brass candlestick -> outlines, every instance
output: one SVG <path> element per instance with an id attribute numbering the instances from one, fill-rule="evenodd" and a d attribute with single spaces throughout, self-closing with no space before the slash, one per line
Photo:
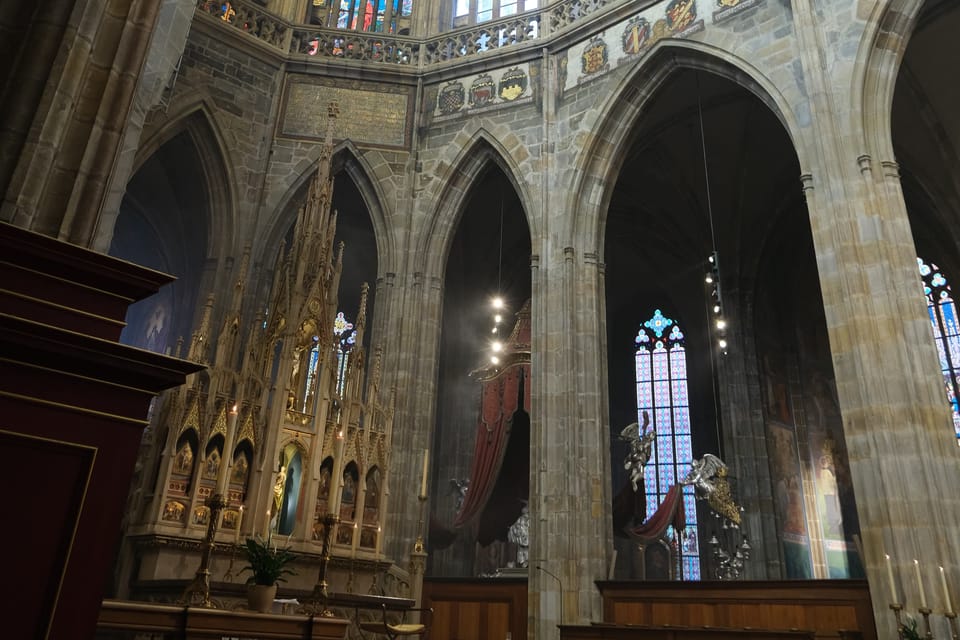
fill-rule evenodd
<path id="1" fill-rule="evenodd" d="M 933 636 L 931 631 L 930 622 L 930 617 L 932 610 L 928 608 L 922 607 L 919 609 L 919 613 L 923 616 L 925 632 L 924 637 L 928 640 L 932 640 Z"/>
<path id="2" fill-rule="evenodd" d="M 902 615 L 903 605 L 898 603 L 893 603 L 888 606 L 894 611 L 896 621 L 898 640 L 904 640 L 904 627 L 902 619 Z"/>
<path id="3" fill-rule="evenodd" d="M 951 636 L 952 640 L 960 640 L 960 630 L 958 630 L 957 613 L 951 611 L 949 612 L 945 612 L 945 616 L 947 617 L 951 631 Z"/>
<path id="4" fill-rule="evenodd" d="M 218 527 L 220 514 L 227 503 L 225 498 L 221 493 L 216 493 L 206 502 L 210 511 L 206 535 L 202 547 L 201 563 L 192 581 L 188 584 L 181 597 L 179 602 L 188 606 L 195 606 L 207 608 L 214 608 L 210 598 L 210 576 L 209 565 L 214 545 L 214 540 Z"/>
<path id="5" fill-rule="evenodd" d="M 329 591 L 326 576 L 331 554 L 330 550 L 331 536 L 333 529 L 340 521 L 339 515 L 329 513 L 324 516 L 323 522 L 324 526 L 324 534 L 318 580 L 311 594 L 301 607 L 301 612 L 322 617 L 335 617 L 334 613 L 328 609 Z"/>

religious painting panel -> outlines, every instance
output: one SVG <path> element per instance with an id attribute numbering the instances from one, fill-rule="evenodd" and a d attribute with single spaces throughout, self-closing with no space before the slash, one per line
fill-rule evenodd
<path id="1" fill-rule="evenodd" d="M 168 501 L 164 506 L 162 517 L 162 520 L 169 522 L 183 522 L 185 510 L 185 506 L 182 502 L 176 501 Z"/>
<path id="2" fill-rule="evenodd" d="M 767 427 L 767 438 L 770 455 L 771 477 L 774 488 L 774 497 L 782 536 L 787 578 L 805 579 L 813 577 L 808 534 L 804 506 L 803 489 L 796 436 L 792 427 L 768 420 Z"/>

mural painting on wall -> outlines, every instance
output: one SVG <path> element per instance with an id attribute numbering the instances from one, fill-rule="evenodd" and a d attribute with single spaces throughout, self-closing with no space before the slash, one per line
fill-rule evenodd
<path id="1" fill-rule="evenodd" d="M 598 36 L 592 39 L 584 49 L 581 58 L 581 67 L 583 78 L 593 75 L 605 72 L 609 70 L 609 65 L 608 48 L 603 39 Z"/>
<path id="2" fill-rule="evenodd" d="M 559 108 L 562 102 L 563 93 L 566 85 L 568 73 L 568 63 L 569 61 L 567 49 L 555 55 L 555 65 L 556 81 L 554 85 L 556 87 L 555 92 L 555 99 L 556 107 Z"/>
<path id="3" fill-rule="evenodd" d="M 505 101 L 513 101 L 522 96 L 526 90 L 528 82 L 527 76 L 519 67 L 514 67 L 505 72 L 499 83 L 498 95 Z"/>
<path id="4" fill-rule="evenodd" d="M 854 539 L 859 530 L 848 459 L 842 433 L 842 421 L 835 389 L 830 373 L 832 363 L 820 361 L 810 363 L 801 361 L 804 385 L 804 410 L 806 419 L 812 474 L 815 490 L 817 518 L 823 543 L 824 558 L 829 578 L 847 578 L 862 577 L 864 572 Z M 801 339 L 801 353 L 823 353 L 822 348 Z M 826 346 L 826 335 L 819 337 Z"/>
<path id="5" fill-rule="evenodd" d="M 452 81 L 439 92 L 438 99 L 438 108 L 442 114 L 447 115 L 455 113 L 461 109 L 464 105 L 465 95 L 465 91 L 462 83 L 456 81 Z"/>
<path id="6" fill-rule="evenodd" d="M 533 101 L 538 112 L 542 112 L 543 107 L 542 100 L 542 82 L 541 78 L 542 64 L 541 60 L 532 60 L 529 65 L 529 82 Z"/>
<path id="7" fill-rule="evenodd" d="M 492 78 L 489 74 L 484 74 L 475 79 L 471 86 L 470 90 L 469 103 L 471 107 L 481 107 L 492 103 L 495 96 L 495 84 Z"/>
<path id="8" fill-rule="evenodd" d="M 807 531 L 803 497 L 803 489 L 796 436 L 792 426 L 767 420 L 767 435 L 771 464 L 771 478 L 774 489 L 774 498 L 781 527 L 786 573 L 787 578 L 812 578 L 812 572 L 809 539 Z"/>

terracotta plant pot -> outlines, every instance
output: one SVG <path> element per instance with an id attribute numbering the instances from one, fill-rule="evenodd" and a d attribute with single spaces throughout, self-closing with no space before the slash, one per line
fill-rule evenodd
<path id="1" fill-rule="evenodd" d="M 253 611 L 264 613 L 271 611 L 277 590 L 277 584 L 268 586 L 252 584 L 248 586 L 248 608 Z"/>

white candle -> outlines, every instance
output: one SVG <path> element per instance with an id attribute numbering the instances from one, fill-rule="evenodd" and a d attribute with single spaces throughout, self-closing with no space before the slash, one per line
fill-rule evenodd
<path id="1" fill-rule="evenodd" d="M 266 539 L 268 538 L 270 529 L 270 520 L 271 514 L 270 510 L 267 510 L 265 520 L 263 532 L 263 538 Z"/>
<path id="2" fill-rule="evenodd" d="M 235 533 L 235 543 L 239 544 L 240 539 L 241 525 L 242 523 L 244 506 L 242 504 L 238 510 Z"/>
<path id="3" fill-rule="evenodd" d="M 226 498 L 225 494 L 227 486 L 228 469 L 230 460 L 232 455 L 233 442 L 236 430 L 237 418 L 237 407 L 235 404 L 228 414 L 227 427 L 227 431 L 217 477 L 216 492 Z"/>
<path id="4" fill-rule="evenodd" d="M 945 600 L 945 611 L 948 613 L 955 613 L 953 607 L 947 582 L 945 576 L 945 571 L 943 566 L 939 566 L 939 570 L 941 583 Z"/>
<path id="5" fill-rule="evenodd" d="M 892 566 L 891 557 L 887 554 L 885 554 L 887 572 L 889 583 L 892 604 L 899 604 L 898 599 Z"/>
<path id="6" fill-rule="evenodd" d="M 927 605 L 919 565 L 918 559 L 914 559 L 915 574 L 919 590 L 920 608 L 927 609 Z"/>
<path id="7" fill-rule="evenodd" d="M 425 449 L 424 452 L 421 483 L 419 496 L 425 499 L 427 495 L 428 463 L 429 463 L 429 449 Z"/>

